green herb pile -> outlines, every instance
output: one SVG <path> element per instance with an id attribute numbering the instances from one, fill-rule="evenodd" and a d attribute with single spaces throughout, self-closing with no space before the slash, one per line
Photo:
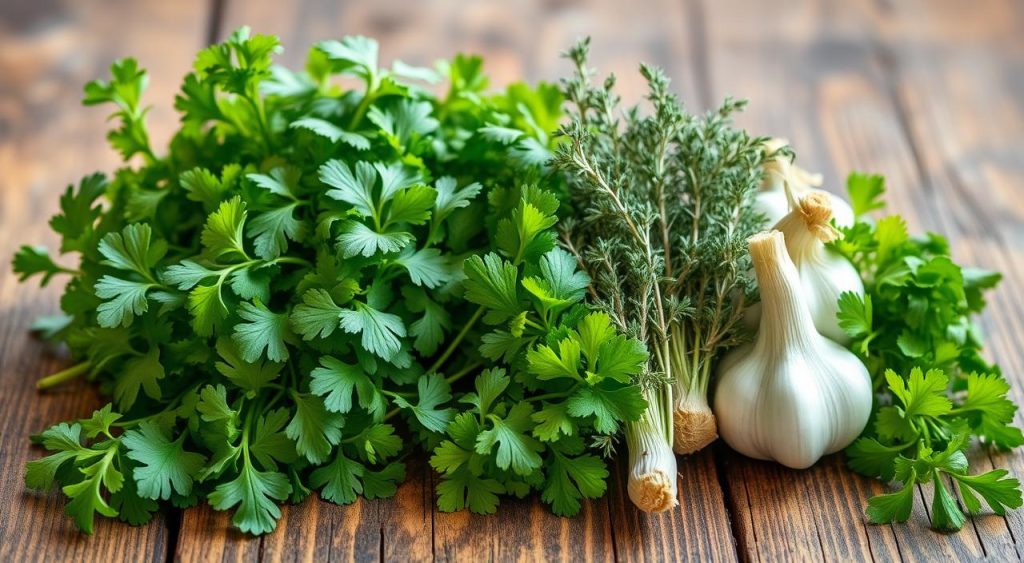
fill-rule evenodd
<path id="1" fill-rule="evenodd" d="M 58 484 L 69 499 L 66 511 L 87 534 L 97 513 L 137 524 L 147 521 L 162 500 L 186 508 L 204 499 L 217 510 L 234 509 L 234 524 L 254 535 L 274 530 L 282 502 L 299 502 L 313 491 L 338 504 L 393 495 L 404 474 L 403 458 L 418 447 L 432 453 L 431 462 L 444 476 L 438 488 L 440 509 L 494 512 L 500 494 L 524 495 L 536 489 L 559 515 L 579 512 L 581 498 L 602 495 L 608 472 L 603 460 L 622 421 L 637 418 L 646 406 L 632 380 L 647 360 L 641 345 L 618 334 L 603 314 L 589 314 L 581 302 L 589 280 L 555 243 L 558 180 L 545 170 L 563 103 L 557 87 L 516 85 L 490 95 L 480 58 L 460 56 L 433 69 L 378 66 L 377 43 L 361 36 L 319 43 L 311 50 L 303 73 L 271 65 L 279 41 L 243 30 L 200 52 L 174 103 L 182 122 L 163 157 L 150 145 L 141 98 L 148 77 L 131 58 L 113 64 L 111 80 L 87 84 L 84 103 L 113 105 L 119 126 L 107 137 L 127 163 L 110 178 L 94 173 L 66 191 L 51 225 L 61 239 L 60 253 L 80 256 L 77 266 L 62 266 L 40 247 L 23 247 L 13 260 L 21 279 L 39 275 L 44 285 L 60 273 L 70 277 L 60 304 L 65 314 L 39 325 L 48 337 L 67 345 L 77 364 L 40 382 L 42 389 L 85 375 L 114 399 L 90 418 L 57 424 L 36 438 L 52 454 L 28 464 L 26 483 L 39 490 Z M 360 86 L 346 90 L 332 81 L 341 74 Z M 431 95 L 430 86 L 446 80 L 445 96 Z"/>
<path id="2" fill-rule="evenodd" d="M 165 502 L 182 509 L 203 502 L 232 512 L 235 526 L 256 535 L 274 530 L 283 503 L 299 503 L 313 492 L 336 504 L 392 496 L 405 476 L 405 457 L 421 454 L 440 475 L 436 490 L 439 509 L 494 513 L 502 495 L 538 495 L 556 514 L 570 516 L 607 491 L 608 459 L 623 433 L 630 453 L 629 496 L 643 511 L 666 511 L 678 503 L 676 458 L 713 442 L 718 428 L 706 397 L 719 354 L 745 339 L 740 320 L 753 292 L 746 238 L 766 226 L 752 203 L 772 161 L 792 154 L 733 126 L 730 117 L 744 105 L 731 99 L 703 117 L 685 111 L 662 72 L 642 65 L 652 114 L 621 105 L 611 77 L 595 86 L 584 40 L 567 53 L 576 70 L 558 86 L 517 84 L 490 93 L 480 57 L 458 56 L 431 69 L 402 64 L 380 67 L 376 41 L 359 36 L 317 43 L 300 73 L 272 64 L 279 40 L 243 29 L 199 53 L 174 102 L 182 121 L 164 155 L 151 146 L 142 99 L 148 77 L 132 58 L 113 63 L 111 78 L 86 85 L 84 104 L 115 107 L 109 141 L 125 162 L 111 177 L 97 172 L 68 187 L 50 224 L 62 242 L 56 259 L 43 247 L 23 246 L 12 261 L 19 278 L 67 279 L 59 316 L 41 319 L 35 327 L 47 338 L 68 348 L 75 364 L 39 381 L 43 389 L 85 377 L 113 400 L 88 418 L 58 423 L 33 438 L 50 453 L 28 464 L 25 483 L 38 491 L 59 486 L 68 499 L 66 510 L 84 532 L 92 533 L 96 513 L 141 525 Z M 858 221 L 830 245 L 857 268 L 867 293 L 841 295 L 838 320 L 873 377 L 877 397 L 867 429 L 845 452 L 852 470 L 904 486 L 869 501 L 870 522 L 906 521 L 911 512 L 916 484 L 933 483 L 932 526 L 958 530 L 966 520 L 951 484 L 971 514 L 985 501 L 997 514 L 1022 505 L 1020 483 L 1001 469 L 970 476 L 965 451 L 974 440 L 1005 450 L 1024 444 L 1000 369 L 984 360 L 973 319 L 1000 275 L 958 266 L 942 236 L 911 237 L 899 215 L 867 220 L 866 213 L 882 208 L 883 179 L 854 173 L 847 186 Z M 868 388 L 862 384 L 861 419 L 867 410 Z"/>
<path id="3" fill-rule="evenodd" d="M 1022 505 L 1020 483 L 1002 468 L 970 476 L 965 452 L 973 437 L 1004 451 L 1024 444 L 1024 434 L 1011 424 L 1018 407 L 1007 397 L 1009 386 L 997 367 L 981 358 L 981 337 L 970 317 L 984 308 L 983 292 L 994 287 L 1001 278 L 997 273 L 959 266 L 951 260 L 948 241 L 933 232 L 919 238 L 909 236 L 903 218 L 893 214 L 874 221 L 860 219 L 833 245 L 853 262 L 866 282 L 867 295 L 844 294 L 840 299 L 839 324 L 855 340 L 851 346 L 873 373 L 880 398 L 863 437 L 846 449 L 850 467 L 861 474 L 902 483 L 900 491 L 871 498 L 867 513 L 872 522 L 906 521 L 912 512 L 915 484 L 932 482 L 931 525 L 938 530 L 959 530 L 967 519 L 947 484 L 954 483 L 968 512 L 977 513 L 981 508 L 980 495 L 997 515 Z M 857 216 L 885 207 L 881 199 L 885 189 L 883 177 L 851 174 L 847 188 Z"/>

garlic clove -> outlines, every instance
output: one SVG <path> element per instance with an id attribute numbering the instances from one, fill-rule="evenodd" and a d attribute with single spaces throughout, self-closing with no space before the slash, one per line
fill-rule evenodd
<path id="1" fill-rule="evenodd" d="M 864 295 L 863 283 L 855 267 L 844 257 L 826 248 L 825 243 L 835 240 L 840 234 L 832 225 L 832 200 L 824 194 L 812 192 L 804 195 L 793 210 L 776 224 L 774 228 L 784 233 L 787 250 L 799 273 L 801 284 L 805 291 L 805 298 L 816 328 L 823 335 L 842 344 L 848 343 L 851 339 L 839 325 L 837 313 L 839 297 L 844 291 Z"/>
<path id="2" fill-rule="evenodd" d="M 714 409 L 721 437 L 738 452 L 757 459 L 771 459 L 793 468 L 808 468 L 823 455 L 837 451 L 852 442 L 867 423 L 872 401 L 871 381 L 866 368 L 852 353 L 818 333 L 814 326 L 796 267 L 789 255 L 782 232 L 774 231 L 753 236 L 748 242 L 762 294 L 762 317 L 755 341 L 730 352 L 720 361 L 714 399 Z"/>

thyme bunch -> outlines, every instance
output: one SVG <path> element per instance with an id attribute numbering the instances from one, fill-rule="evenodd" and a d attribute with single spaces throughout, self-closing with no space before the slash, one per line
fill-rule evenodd
<path id="1" fill-rule="evenodd" d="M 742 336 L 738 326 L 752 284 L 745 242 L 762 224 L 751 204 L 762 178 L 762 165 L 771 155 L 764 145 L 766 138 L 752 136 L 732 123 L 732 115 L 743 109 L 745 101 L 727 98 L 718 109 L 700 117 L 686 110 L 670 89 L 669 78 L 657 68 L 641 64 L 640 71 L 648 86 L 649 114 L 637 106 L 623 108 L 611 75 L 598 86 L 593 83 L 594 72 L 587 64 L 589 41 L 583 40 L 565 54 L 575 65 L 575 73 L 561 84 L 569 106 L 570 123 L 561 132 L 566 139 L 555 157 L 555 166 L 566 173 L 573 218 L 563 230 L 562 239 L 594 281 L 590 288 L 593 302 L 647 344 L 653 363 L 649 368 L 672 381 L 672 403 L 675 452 L 691 454 L 716 439 L 716 425 L 706 397 L 713 361 L 721 351 L 738 343 Z"/>

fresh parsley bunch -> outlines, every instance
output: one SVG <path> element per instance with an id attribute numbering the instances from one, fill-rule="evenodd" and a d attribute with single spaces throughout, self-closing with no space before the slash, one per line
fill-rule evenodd
<path id="1" fill-rule="evenodd" d="M 107 137 L 127 162 L 110 178 L 91 174 L 65 192 L 51 225 L 61 238 L 60 252 L 79 255 L 77 266 L 62 266 L 40 247 L 22 247 L 13 262 L 22 280 L 39 274 L 44 285 L 59 273 L 71 276 L 60 302 L 65 315 L 39 325 L 48 337 L 67 345 L 78 364 L 39 383 L 44 389 L 84 374 L 114 399 L 90 418 L 57 424 L 36 438 L 52 454 L 28 464 L 26 484 L 43 491 L 58 483 L 70 500 L 66 510 L 87 534 L 97 513 L 137 524 L 147 521 L 161 500 L 183 508 L 205 499 L 217 510 L 235 509 L 233 523 L 254 535 L 274 529 L 282 501 L 298 502 L 316 488 L 325 499 L 340 503 L 392 495 L 405 474 L 401 459 L 416 441 L 431 450 L 443 437 L 464 436 L 465 417 L 451 405 L 453 383 L 481 365 L 475 320 L 519 319 L 510 333 L 524 352 L 541 336 L 548 343 L 570 335 L 563 304 L 579 302 L 582 279 L 550 247 L 553 206 L 538 219 L 536 208 L 524 203 L 516 240 L 524 245 L 514 264 L 532 278 L 505 277 L 516 297 L 484 315 L 477 306 L 486 290 L 468 290 L 475 302 L 464 299 L 462 262 L 493 247 L 481 217 L 486 193 L 493 201 L 526 177 L 556 185 L 544 172 L 562 102 L 555 87 L 514 85 L 501 94 L 487 94 L 480 58 L 460 56 L 432 71 L 397 63 L 390 69 L 379 68 L 377 42 L 360 36 L 321 42 L 311 50 L 303 73 L 272 65 L 279 40 L 243 29 L 199 53 L 175 101 L 182 123 L 163 157 L 151 147 L 141 98 L 148 77 L 131 58 L 114 63 L 111 79 L 86 85 L 85 104 L 113 104 L 118 125 Z M 472 464 L 477 475 L 507 470 L 537 484 L 542 472 L 524 473 L 513 440 L 536 426 L 532 402 L 513 409 L 528 387 L 556 391 L 516 375 L 516 381 L 476 407 L 479 425 L 472 455 L 492 456 L 493 465 Z M 576 406 L 570 420 L 553 422 L 568 437 L 545 451 L 529 437 L 528 466 L 544 451 L 552 482 L 573 474 L 584 497 L 603 492 L 603 463 L 581 454 L 588 427 L 611 433 L 625 406 L 595 413 Z M 602 374 L 589 358 L 588 387 L 615 387 L 616 373 Z M 431 94 L 426 87 L 445 79 L 450 84 L 443 98 Z M 544 308 L 527 310 L 524 293 L 530 287 Z M 342 74 L 360 86 L 344 90 L 332 80 Z M 573 492 L 553 494 L 569 514 Z M 581 473 L 558 469 L 570 455 Z M 503 246 L 509 228 L 501 222 L 496 240 Z M 516 355 L 506 342 L 502 355 Z M 550 432 L 536 439 L 556 442 Z"/>
<path id="2" fill-rule="evenodd" d="M 1002 468 L 971 477 L 965 452 L 973 437 L 1003 450 L 1024 445 L 1024 435 L 1011 423 L 1018 407 L 1007 397 L 1009 386 L 997 367 L 981 357 L 982 339 L 971 318 L 985 307 L 983 292 L 997 285 L 1000 274 L 960 266 L 951 260 L 947 240 L 932 232 L 921 238 L 909 237 L 903 218 L 891 214 L 876 221 L 862 219 L 843 231 L 844 237 L 832 244 L 859 269 L 868 293 L 863 297 L 848 293 L 840 297 L 839 323 L 854 340 L 850 347 L 859 354 L 875 377 L 879 398 L 865 434 L 846 450 L 850 467 L 861 474 L 904 484 L 899 491 L 870 499 L 867 513 L 871 522 L 907 521 L 912 510 L 914 484 L 933 482 L 932 527 L 942 530 L 960 530 L 966 517 L 946 484 L 955 483 L 969 513 L 979 512 L 981 496 L 997 514 L 1022 506 L 1020 483 Z M 848 191 L 857 216 L 883 207 L 884 178 L 853 173 L 848 180 Z"/>
<path id="3" fill-rule="evenodd" d="M 466 406 L 455 417 L 429 463 L 443 475 L 438 488 L 440 509 L 448 511 L 469 507 L 473 512 L 494 513 L 501 492 L 523 497 L 532 489 L 539 490 L 557 515 L 573 515 L 580 511 L 582 498 L 597 498 L 605 494 L 608 469 L 598 453 L 608 454 L 623 423 L 638 420 L 648 406 L 634 380 L 647 364 L 647 352 L 641 341 L 618 334 L 607 314 L 589 311 L 582 303 L 591 280 L 568 252 L 555 247 L 554 228 L 559 201 L 550 193 L 530 186 L 491 191 L 494 252 L 466 260 L 465 299 L 480 306 L 475 316 L 492 327 L 480 336 L 479 353 L 487 360 L 498 364 L 476 376 L 473 389 L 458 400 Z"/>

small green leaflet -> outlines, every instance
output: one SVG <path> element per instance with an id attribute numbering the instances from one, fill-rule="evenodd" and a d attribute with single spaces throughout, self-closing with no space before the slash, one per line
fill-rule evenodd
<path id="1" fill-rule="evenodd" d="M 328 411 L 320 397 L 293 393 L 296 408 L 294 416 L 285 429 L 286 436 L 295 441 L 297 452 L 307 458 L 311 463 L 316 464 L 322 463 L 326 459 L 332 448 L 341 441 L 341 429 L 345 420 L 339 415 Z"/>
<path id="2" fill-rule="evenodd" d="M 398 407 L 410 409 L 420 423 L 429 430 L 435 432 L 443 432 L 453 416 L 454 410 L 450 408 L 436 408 L 451 399 L 449 386 L 442 376 L 436 374 L 420 376 L 417 385 L 419 401 L 414 405 L 401 396 L 395 396 L 394 401 Z"/>
<path id="3" fill-rule="evenodd" d="M 101 213 L 101 209 L 97 201 L 107 188 L 107 180 L 103 174 L 97 173 L 83 178 L 77 188 L 70 184 L 60 198 L 60 213 L 54 216 L 49 223 L 55 232 L 61 236 L 60 252 L 66 252 L 92 250 L 96 242 L 91 242 L 94 231 L 94 226 Z"/>
<path id="4" fill-rule="evenodd" d="M 284 366 L 280 363 L 270 362 L 259 359 L 253 362 L 243 359 L 237 345 L 229 339 L 222 338 L 217 341 L 216 350 L 222 361 L 216 363 L 215 368 L 235 385 L 253 395 L 273 380 L 277 378 Z"/>
<path id="5" fill-rule="evenodd" d="M 578 331 L 574 331 L 558 342 L 558 352 L 546 345 L 541 345 L 527 353 L 530 372 L 541 380 L 564 378 L 588 381 L 592 386 L 605 379 L 612 379 L 628 385 L 640 371 L 648 359 L 646 348 L 638 341 L 615 334 L 609 318 L 605 313 L 591 313 L 581 321 Z M 581 353 L 586 360 L 585 375 L 581 375 Z"/>
<path id="6" fill-rule="evenodd" d="M 241 303 L 237 312 L 243 322 L 236 325 L 233 338 L 239 349 L 244 360 L 251 363 L 255 362 L 265 355 L 267 359 L 273 362 L 282 362 L 288 359 L 289 355 L 286 342 L 294 342 L 295 338 L 291 331 L 288 315 L 283 313 L 279 314 L 273 313 L 258 300 L 252 303 L 246 302 Z"/>
<path id="7" fill-rule="evenodd" d="M 126 432 L 122 441 L 128 452 L 126 456 L 141 464 L 134 471 L 138 494 L 143 498 L 168 500 L 172 491 L 187 497 L 191 492 L 193 480 L 206 460 L 201 454 L 185 451 L 183 447 L 184 435 L 173 441 L 159 425 L 148 420 L 140 423 L 138 429 Z"/>
<path id="8" fill-rule="evenodd" d="M 594 428 L 599 432 L 611 434 L 617 432 L 621 421 L 637 420 L 647 408 L 647 404 L 637 386 L 615 387 L 603 383 L 593 387 L 583 387 L 567 400 L 568 413 L 572 416 L 581 418 L 590 416 L 594 417 Z"/>
<path id="9" fill-rule="evenodd" d="M 884 208 L 885 204 L 880 198 L 885 194 L 885 177 L 878 175 L 870 175 L 856 172 L 849 175 L 847 181 L 847 189 L 855 216 L 859 217 L 872 211 Z"/>
<path id="10" fill-rule="evenodd" d="M 250 451 L 259 463 L 264 467 L 275 471 L 279 463 L 290 464 L 296 461 L 297 457 L 294 444 L 282 430 L 288 422 L 289 414 L 286 409 L 279 408 L 258 419 L 254 435 L 249 447 Z"/>
<path id="11" fill-rule="evenodd" d="M 208 498 L 212 507 L 217 510 L 226 510 L 238 505 L 231 521 L 243 532 L 261 534 L 273 531 L 281 514 L 277 503 L 285 500 L 292 489 L 285 474 L 273 471 L 261 472 L 248 463 L 243 463 L 242 467 L 235 479 L 218 485 Z"/>
<path id="12" fill-rule="evenodd" d="M 541 466 L 541 459 L 538 453 L 541 449 L 539 443 L 527 434 L 532 425 L 532 409 L 529 403 L 518 403 L 511 409 L 506 417 L 502 418 L 495 415 L 487 416 L 493 427 L 478 434 L 476 449 L 478 453 L 489 454 L 497 444 L 496 463 L 502 469 L 511 469 L 521 475 L 527 475 Z"/>
<path id="13" fill-rule="evenodd" d="M 468 508 L 473 512 L 479 514 L 494 514 L 497 510 L 499 499 L 498 495 L 506 492 L 505 488 L 496 480 L 478 475 L 474 475 L 470 468 L 463 466 L 444 479 L 437 485 L 438 503 L 439 509 L 444 512 L 452 512 Z"/>
<path id="14" fill-rule="evenodd" d="M 361 151 L 369 150 L 371 146 L 369 141 L 364 137 L 356 133 L 345 131 L 340 127 L 326 120 L 314 117 L 305 117 L 297 120 L 291 123 L 289 127 L 306 129 L 333 142 L 341 142 L 351 147 Z"/>
<path id="15" fill-rule="evenodd" d="M 54 276 L 62 272 L 73 273 L 55 264 L 46 247 L 22 245 L 14 257 L 12 263 L 13 270 L 18 276 L 19 281 L 23 282 L 35 275 L 41 275 L 40 286 L 45 287 Z"/>
<path id="16" fill-rule="evenodd" d="M 580 498 L 600 498 L 606 492 L 606 480 L 609 474 L 604 462 L 600 458 L 588 454 L 580 455 L 583 451 L 582 439 L 568 440 L 561 448 L 553 448 L 546 474 L 546 478 L 541 500 L 551 504 L 553 513 L 563 516 L 576 515 L 581 510 Z"/>
<path id="17" fill-rule="evenodd" d="M 345 258 L 350 258 L 356 256 L 370 257 L 379 252 L 383 254 L 395 253 L 404 248 L 413 241 L 413 237 L 410 233 L 403 231 L 379 232 L 375 231 L 370 227 L 358 221 L 345 221 L 342 225 L 340 234 L 337 239 L 337 246 Z"/>
<path id="18" fill-rule="evenodd" d="M 310 340 L 316 338 L 328 338 L 339 326 L 343 309 L 335 304 L 329 292 L 322 289 L 316 288 L 305 292 L 302 297 L 303 303 L 295 306 L 290 317 L 290 321 L 295 331 L 302 336 L 304 340 Z"/>
<path id="19" fill-rule="evenodd" d="M 382 417 L 386 406 L 385 399 L 374 382 L 365 374 L 359 365 L 351 365 L 329 356 L 320 357 L 320 366 L 311 371 L 310 392 L 323 397 L 325 407 L 329 412 L 348 413 L 353 409 L 353 395 L 358 396 L 358 406 L 376 417 Z"/>
<path id="20" fill-rule="evenodd" d="M 493 252 L 483 258 L 473 256 L 466 260 L 464 267 L 467 278 L 464 282 L 467 300 L 489 308 L 484 321 L 493 324 L 497 324 L 519 313 L 520 307 L 517 291 L 517 270 L 512 264 L 501 259 Z"/>
<path id="21" fill-rule="evenodd" d="M 57 471 L 66 463 L 77 458 L 81 454 L 86 454 L 87 450 L 81 444 L 81 424 L 77 423 L 71 424 L 61 423 L 44 431 L 40 436 L 42 445 L 48 450 L 56 453 L 28 462 L 25 478 L 26 485 L 33 489 L 46 491 L 53 487 Z"/>
<path id="22" fill-rule="evenodd" d="M 154 399 L 160 399 L 162 394 L 159 381 L 165 377 L 165 371 L 163 366 L 160 362 L 160 348 L 152 347 L 146 355 L 141 355 L 125 363 L 123 375 L 114 386 L 113 394 L 116 402 L 120 408 L 127 411 L 135 402 L 141 389 L 147 397 Z"/>
<path id="23" fill-rule="evenodd" d="M 406 336 L 406 330 L 401 318 L 394 314 L 382 312 L 366 304 L 356 302 L 354 310 L 344 309 L 339 312 L 339 326 L 346 332 L 354 334 L 360 334 L 362 346 L 368 351 L 384 359 L 389 361 L 397 355 L 401 347 L 400 338 Z"/>
<path id="24" fill-rule="evenodd" d="M 315 470 L 311 476 L 311 482 L 316 487 L 322 487 L 321 496 L 327 500 L 341 505 L 353 503 L 359 494 L 363 493 L 363 485 L 360 479 L 365 474 L 365 467 L 361 464 L 346 457 L 340 448 L 331 463 Z"/>
<path id="25" fill-rule="evenodd" d="M 201 234 L 202 243 L 210 257 L 216 259 L 226 256 L 235 255 L 247 256 L 244 246 L 243 231 L 247 216 L 246 205 L 237 196 L 220 204 L 217 210 L 208 217 L 206 224 Z"/>

